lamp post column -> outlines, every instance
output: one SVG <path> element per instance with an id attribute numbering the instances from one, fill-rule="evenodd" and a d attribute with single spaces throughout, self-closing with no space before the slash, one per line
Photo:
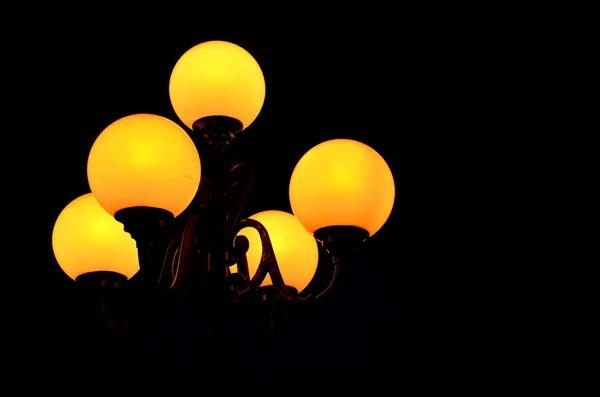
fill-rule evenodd
<path id="1" fill-rule="evenodd" d="M 230 263 L 229 250 L 232 245 L 232 241 L 228 241 L 232 226 L 229 218 L 230 170 L 229 157 L 226 152 L 228 147 L 242 127 L 241 123 L 234 119 L 222 116 L 212 116 L 197 121 L 194 125 L 192 137 L 201 155 L 202 173 L 202 180 L 199 192 L 205 196 L 203 210 L 205 217 L 202 221 L 202 229 L 200 245 L 200 260 L 205 271 L 203 289 L 206 293 L 205 300 L 207 304 L 208 316 L 207 332 L 209 338 L 208 347 L 213 367 L 221 368 L 225 364 L 225 351 L 228 345 L 225 341 L 224 316 L 230 292 L 227 277 L 227 270 Z"/>

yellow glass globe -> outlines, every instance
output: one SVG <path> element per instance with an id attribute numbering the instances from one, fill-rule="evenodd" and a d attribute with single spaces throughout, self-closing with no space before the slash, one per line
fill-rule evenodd
<path id="1" fill-rule="evenodd" d="M 200 157 L 193 142 L 185 130 L 169 119 L 154 114 L 136 114 L 121 118 L 108 126 L 96 139 L 89 154 L 87 166 L 87 177 L 92 192 L 100 204 L 112 215 L 120 209 L 139 206 L 153 207 L 169 210 L 175 217 L 184 211 L 194 198 L 200 183 L 201 174 Z"/>
<path id="2" fill-rule="evenodd" d="M 244 129 L 248 127 L 257 117 L 263 105 L 266 91 L 264 78 L 261 68 L 251 54 L 241 47 L 229 42 L 216 40 L 202 43 L 193 47 L 183 54 L 174 67 L 170 79 L 169 92 L 172 105 L 179 119 L 192 130 L 193 123 L 203 117 L 219 115 L 234 118 L 241 122 Z"/>
<path id="3" fill-rule="evenodd" d="M 309 150 L 298 162 L 292 174 L 289 189 L 290 202 L 293 213 L 310 233 L 327 226 L 355 226 L 367 230 L 372 237 L 384 224 L 390 215 L 395 197 L 395 186 L 391 170 L 383 158 L 374 149 L 358 141 L 347 139 L 334 139 L 322 143 Z"/>
<path id="4" fill-rule="evenodd" d="M 276 210 L 268 210 L 253 215 L 249 218 L 260 222 L 268 232 L 279 268 L 286 285 L 293 287 L 299 292 L 306 288 L 316 272 L 319 256 L 317 243 L 314 237 L 306 231 L 293 214 Z M 247 227 L 240 230 L 238 235 L 246 236 L 250 244 L 247 253 L 248 268 L 251 278 L 259 267 L 262 252 L 262 245 L 258 231 L 253 228 Z M 261 285 L 272 285 L 272 280 L 268 274 Z M 233 266 L 232 272 L 236 272 L 237 267 Z"/>
<path id="5" fill-rule="evenodd" d="M 74 281 L 79 275 L 96 271 L 110 271 L 119 273 L 129 278 L 138 272 L 139 266 L 136 243 L 124 229 L 122 224 L 117 221 L 103 209 L 91 193 L 87 193 L 71 201 L 61 212 L 55 222 L 52 234 L 52 246 L 55 257 L 62 270 Z"/>

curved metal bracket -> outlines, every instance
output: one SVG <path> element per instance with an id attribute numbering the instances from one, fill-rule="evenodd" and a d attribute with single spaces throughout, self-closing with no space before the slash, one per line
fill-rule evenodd
<path id="1" fill-rule="evenodd" d="M 314 300 L 319 300 L 325 297 L 332 289 L 337 279 L 339 272 L 339 260 L 334 256 L 330 256 L 332 260 L 333 269 L 333 273 L 329 282 L 328 286 L 322 291 L 313 297 Z"/>
<path id="2" fill-rule="evenodd" d="M 313 300 L 312 296 L 303 297 L 298 295 L 285 285 L 278 265 L 276 259 L 270 238 L 266 229 L 260 222 L 252 219 L 243 219 L 236 223 L 232 231 L 233 237 L 242 229 L 246 227 L 251 227 L 257 230 L 261 239 L 262 249 L 261 259 L 257 270 L 245 287 L 236 292 L 239 298 L 250 292 L 256 292 L 264 280 L 267 274 L 269 274 L 274 287 L 283 300 L 298 302 L 304 302 Z"/>
<path id="3" fill-rule="evenodd" d="M 228 195 L 232 201 L 235 197 L 235 200 L 228 207 L 228 219 L 235 221 L 239 216 L 247 202 L 251 192 L 254 187 L 255 175 L 254 170 L 249 166 L 240 162 L 235 162 L 229 169 L 230 183 Z M 239 175 L 240 171 L 244 171 L 243 170 L 247 171 Z"/>
<path id="4" fill-rule="evenodd" d="M 195 248 L 195 239 L 199 224 L 200 218 L 200 214 L 195 214 L 190 217 L 186 223 L 182 234 L 180 247 L 175 257 L 177 262 L 177 266 L 173 281 L 170 287 L 173 290 L 177 290 L 181 288 L 187 280 L 197 256 Z"/>

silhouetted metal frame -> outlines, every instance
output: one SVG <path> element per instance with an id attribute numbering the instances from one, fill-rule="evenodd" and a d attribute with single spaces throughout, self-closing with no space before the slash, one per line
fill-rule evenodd
<path id="1" fill-rule="evenodd" d="M 302 295 L 295 289 L 286 285 L 277 261 L 270 237 L 264 225 L 253 219 L 238 220 L 253 187 L 255 175 L 251 168 L 240 162 L 229 163 L 225 152 L 243 126 L 237 120 L 222 116 L 214 116 L 194 122 L 192 138 L 203 158 L 203 177 L 196 197 L 187 210 L 189 217 L 176 233 L 164 250 L 162 260 L 158 262 L 155 248 L 165 236 L 164 231 L 174 218 L 170 212 L 156 208 L 144 207 L 127 208 L 116 212 L 115 217 L 136 241 L 140 265 L 139 275 L 133 276 L 143 283 L 153 282 L 160 284 L 165 271 L 170 269 L 172 278 L 169 289 L 176 293 L 189 282 L 194 283 L 193 288 L 206 288 L 209 297 L 222 282 L 221 276 L 215 277 L 215 270 L 209 268 L 210 259 L 203 262 L 200 254 L 212 253 L 211 249 L 203 253 L 198 240 L 217 242 L 220 246 L 215 253 L 226 253 L 225 258 L 217 259 L 217 264 L 223 267 L 223 277 L 228 281 L 222 285 L 229 288 L 223 296 L 233 302 L 246 301 L 260 295 L 259 289 L 268 273 L 271 279 L 275 298 L 290 302 L 310 302 L 324 298 L 334 287 L 340 271 L 340 259 L 370 236 L 365 230 L 346 226 L 324 228 L 315 232 L 314 237 L 321 248 L 320 252 L 329 255 L 332 268 L 331 278 L 323 290 Z M 259 234 L 262 246 L 260 262 L 255 273 L 251 276 L 249 272 L 246 254 L 249 244 L 246 237 L 236 235 L 245 227 L 254 228 Z M 95 283 L 104 282 L 105 273 L 97 276 L 82 277 L 82 282 L 88 279 Z M 100 308 L 109 325 L 108 306 L 106 301 Z M 232 274 L 228 269 L 237 259 L 238 273 Z M 201 286 L 191 277 L 193 273 L 200 276 Z M 220 233 L 219 238 L 214 240 L 213 233 Z M 246 174 L 239 175 L 241 170 L 246 170 Z"/>

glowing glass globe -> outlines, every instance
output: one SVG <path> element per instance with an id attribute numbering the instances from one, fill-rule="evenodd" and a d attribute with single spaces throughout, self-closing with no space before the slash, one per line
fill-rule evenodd
<path id="1" fill-rule="evenodd" d="M 109 271 L 119 273 L 129 278 L 139 271 L 138 254 L 135 241 L 131 238 L 130 234 L 124 231 L 123 225 L 117 221 L 108 213 L 100 205 L 91 193 L 87 193 L 71 201 L 61 212 L 55 222 L 52 234 L 52 247 L 56 260 L 65 273 L 74 280 L 81 274 L 98 271 Z"/>
<path id="2" fill-rule="evenodd" d="M 202 43 L 193 47 L 183 54 L 174 67 L 170 79 L 169 92 L 172 105 L 179 119 L 192 130 L 193 123 L 201 118 L 209 116 L 226 116 L 236 119 L 242 123 L 242 129 L 247 128 L 257 117 L 263 105 L 266 91 L 264 78 L 261 68 L 251 54 L 241 47 L 229 42 L 216 40 Z"/>
<path id="3" fill-rule="evenodd" d="M 257 213 L 249 218 L 259 221 L 265 227 L 268 232 L 279 268 L 286 285 L 293 287 L 299 292 L 305 289 L 315 274 L 318 262 L 318 247 L 315 238 L 304 229 L 294 215 L 283 211 L 270 210 Z M 249 243 L 249 248 L 246 255 L 251 278 L 259 267 L 262 251 L 262 245 L 258 231 L 253 228 L 247 227 L 240 230 L 239 235 L 247 236 Z M 272 280 L 268 274 L 261 285 L 272 285 Z M 237 271 L 234 266 L 233 272 Z"/>
<path id="4" fill-rule="evenodd" d="M 372 236 L 385 224 L 392 210 L 395 197 L 395 184 L 390 168 L 382 157 L 372 148 L 358 141 L 347 139 L 333 139 L 317 145 L 308 151 L 298 162 L 292 174 L 289 189 L 290 202 L 293 213 L 310 233 L 327 226 L 355 226 L 366 230 Z"/>
<path id="5" fill-rule="evenodd" d="M 121 209 L 138 206 L 153 207 L 168 210 L 176 217 L 183 212 L 192 201 L 200 184 L 201 172 L 200 158 L 197 149 L 186 131 L 169 119 L 154 114 L 136 114 L 121 118 L 108 126 L 96 139 L 89 154 L 87 166 L 87 177 L 92 192 L 100 204 L 112 215 Z"/>

